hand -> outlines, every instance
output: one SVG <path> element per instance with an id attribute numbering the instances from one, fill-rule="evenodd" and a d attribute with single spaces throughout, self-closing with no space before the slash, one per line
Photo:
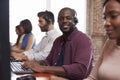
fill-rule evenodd
<path id="1" fill-rule="evenodd" d="M 14 52 L 11 52 L 11 57 L 12 55 L 15 59 L 17 57 L 18 53 Z"/>
<path id="2" fill-rule="evenodd" d="M 12 46 L 11 48 L 11 52 L 12 51 L 20 50 L 15 46 Z"/>
<path id="3" fill-rule="evenodd" d="M 32 63 L 38 64 L 38 61 L 33 60 L 31 61 L 25 61 L 23 65 L 21 65 L 25 68 L 30 68 L 30 65 L 34 64 Z"/>
<path id="4" fill-rule="evenodd" d="M 12 52 L 12 56 L 16 59 L 23 60 L 24 61 L 28 61 L 27 55 L 26 57 L 23 53 L 20 53 Z"/>
<path id="5" fill-rule="evenodd" d="M 31 61 L 27 61 L 23 63 L 25 64 L 21 65 L 26 68 L 29 68 L 36 72 L 44 72 L 45 71 L 45 67 L 47 66 L 44 66 L 40 65 L 38 61 L 33 60 Z"/>

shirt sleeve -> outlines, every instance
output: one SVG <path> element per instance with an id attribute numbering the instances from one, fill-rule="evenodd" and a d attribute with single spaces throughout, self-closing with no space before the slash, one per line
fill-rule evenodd
<path id="1" fill-rule="evenodd" d="M 48 55 L 51 49 L 52 45 L 53 44 L 49 43 L 48 46 L 47 46 L 42 50 L 38 52 L 27 55 L 30 61 L 31 60 L 42 60 L 46 59 L 46 58 Z"/>
<path id="2" fill-rule="evenodd" d="M 28 58 L 30 60 L 34 60 L 34 56 L 33 55 L 39 52 L 41 43 L 39 43 L 39 44 L 34 47 L 34 48 L 27 51 L 23 52 Z"/>
<path id="3" fill-rule="evenodd" d="M 92 64 L 93 51 L 92 44 L 90 39 L 82 37 L 84 38 L 76 40 L 76 42 L 74 42 L 73 49 L 74 47 L 73 51 L 74 49 L 73 54 L 75 54 L 71 57 L 74 57 L 72 59 L 72 63 L 67 65 L 63 65 L 63 67 L 65 70 L 67 74 L 67 77 L 71 79 L 77 79 L 81 80 L 85 78 L 86 77 L 89 72 L 90 74 L 91 68 L 90 66 L 92 65 L 91 62 Z"/>
<path id="4" fill-rule="evenodd" d="M 29 60 L 42 60 L 46 59 L 46 58 L 50 52 L 51 49 L 54 41 L 56 39 L 49 39 L 49 41 L 45 42 L 47 41 L 43 41 L 36 47 L 34 47 L 36 48 L 24 54 L 28 57 Z M 40 49 L 41 46 L 45 45 L 43 46 L 46 46 Z"/>

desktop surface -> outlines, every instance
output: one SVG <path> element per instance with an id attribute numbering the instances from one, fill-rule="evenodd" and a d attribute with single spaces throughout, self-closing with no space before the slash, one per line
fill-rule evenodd
<path id="1" fill-rule="evenodd" d="M 38 80 L 50 80 L 50 76 L 54 75 L 53 74 L 47 73 L 36 73 L 29 69 L 26 69 L 22 67 L 23 62 L 18 60 L 11 59 L 10 61 L 11 73 L 11 80 L 16 80 L 17 78 L 29 75 L 31 75 L 37 78 L 35 79 Z"/>
<path id="2" fill-rule="evenodd" d="M 37 78 L 35 79 L 37 80 L 50 80 L 50 77 L 54 75 L 53 74 L 45 73 L 40 73 L 28 74 L 16 74 L 12 72 L 11 73 L 11 80 L 15 80 L 19 77 L 28 76 L 26 75 L 31 75 Z"/>
<path id="3" fill-rule="evenodd" d="M 31 70 L 28 70 L 27 68 L 27 70 L 21 67 L 23 66 L 20 66 L 24 63 L 20 61 L 10 61 L 11 69 L 11 80 L 16 80 L 18 78 L 26 76 L 33 76 L 37 79 L 35 80 L 69 80 L 61 77 L 60 77 L 53 75 L 55 74 L 49 73 L 42 73 L 44 72 L 40 73 L 36 73 Z"/>

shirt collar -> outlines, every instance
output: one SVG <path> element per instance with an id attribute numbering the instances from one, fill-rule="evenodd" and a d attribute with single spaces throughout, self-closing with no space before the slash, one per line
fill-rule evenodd
<path id="1" fill-rule="evenodd" d="M 78 32 L 78 30 L 76 26 L 75 28 L 71 34 L 67 37 L 67 40 L 71 40 L 72 39 L 75 34 L 76 36 L 76 32 Z M 62 38 L 64 41 L 64 36 L 62 34 Z"/>
<path id="2" fill-rule="evenodd" d="M 55 29 L 53 29 L 51 30 L 46 32 L 46 36 L 49 36 L 55 34 L 54 31 L 55 33 Z"/>

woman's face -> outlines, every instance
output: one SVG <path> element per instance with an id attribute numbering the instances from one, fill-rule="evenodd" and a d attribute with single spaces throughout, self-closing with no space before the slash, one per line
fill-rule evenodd
<path id="1" fill-rule="evenodd" d="M 25 34 L 25 30 L 24 30 L 23 26 L 20 26 L 21 33 L 24 34 Z"/>
<path id="2" fill-rule="evenodd" d="M 114 0 L 110 0 L 104 7 L 103 12 L 104 20 L 104 24 L 106 32 L 106 33 L 110 39 L 116 39 L 120 38 L 120 3 Z"/>
<path id="3" fill-rule="evenodd" d="M 20 33 L 18 29 L 16 27 L 16 31 L 15 29 L 17 35 L 20 35 Z"/>

